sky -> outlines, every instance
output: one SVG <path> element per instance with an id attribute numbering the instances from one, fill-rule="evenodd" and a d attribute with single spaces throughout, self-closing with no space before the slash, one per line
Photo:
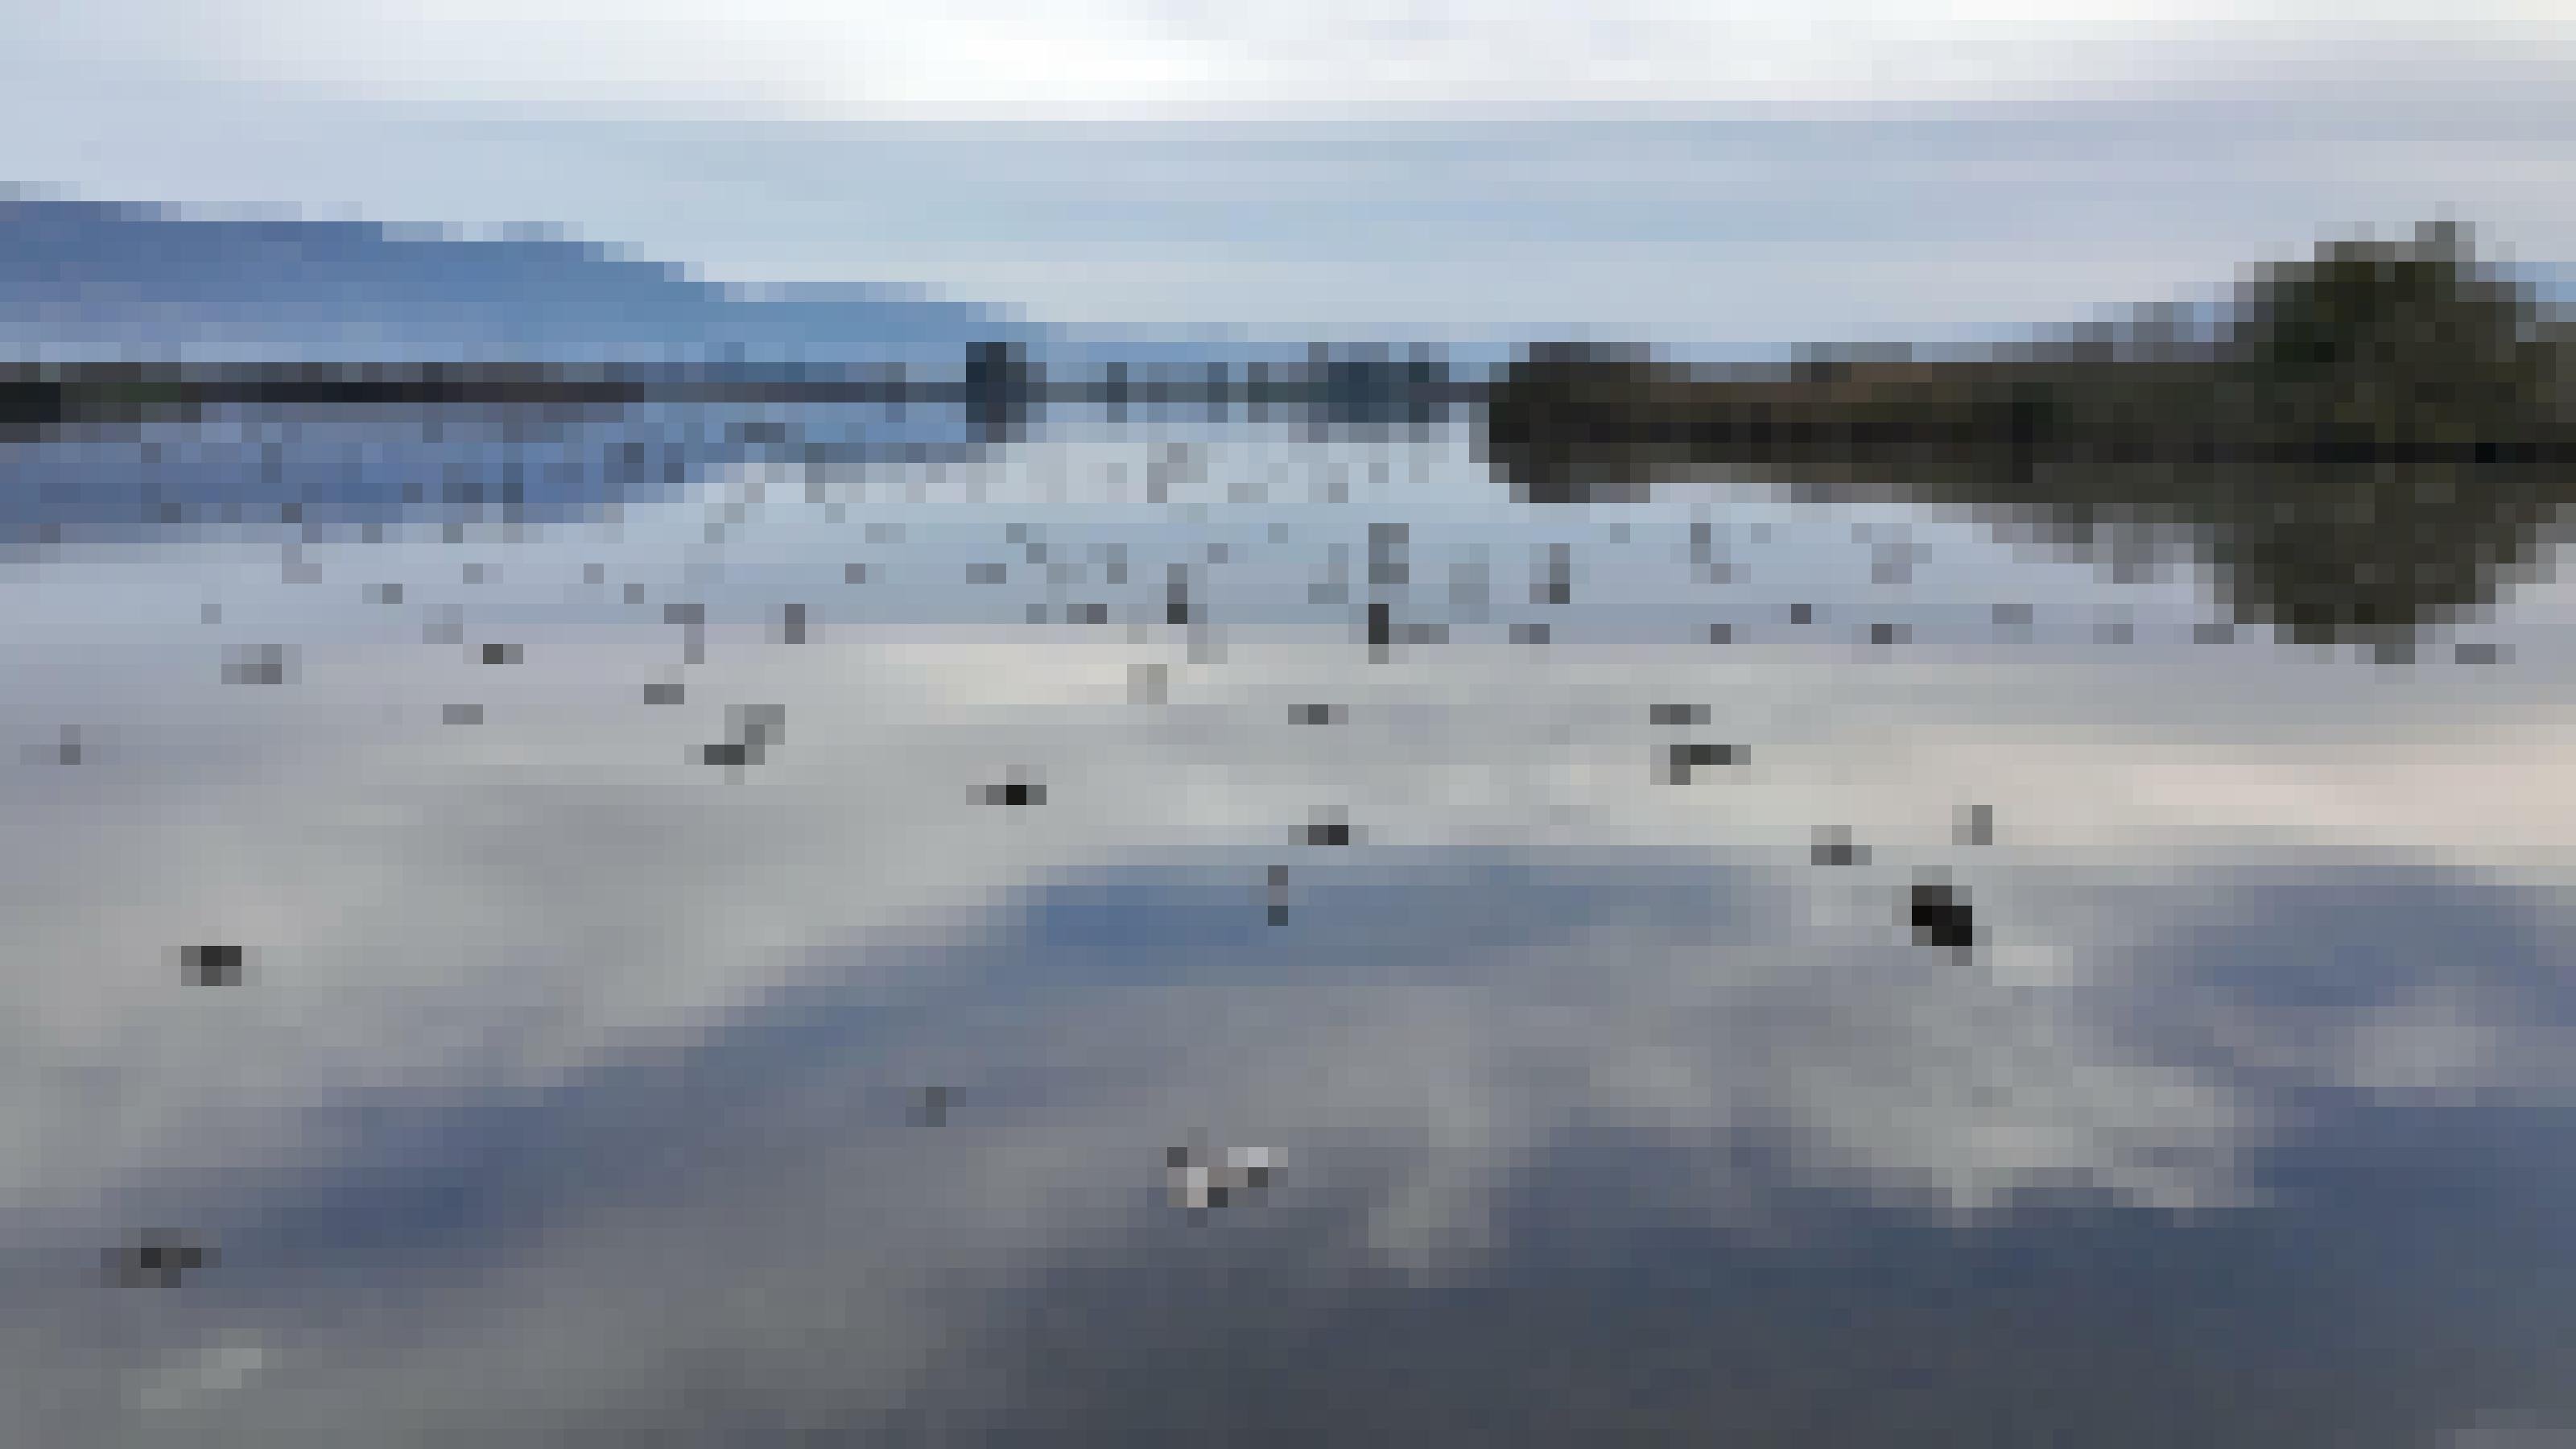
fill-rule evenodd
<path id="1" fill-rule="evenodd" d="M 988 0 L 926 7 L 816 0 L 468 0 L 409 6 L 324 0 L 0 0 L 0 182 L 82 198 L 491 229 L 542 224 L 732 282 L 861 281 L 906 283 L 1064 323 L 1232 324 L 1259 335 L 1605 336 L 1719 350 L 1784 342 L 1978 341 L 2091 317 L 2116 304 L 2222 293 L 2244 269 L 2342 235 L 2395 235 L 2436 214 L 2467 222 L 2488 251 L 2531 261 L 2576 257 L 2576 196 L 2559 183 L 2576 144 L 2576 11 L 2541 0 L 2459 7 L 2372 4 L 1825 0 L 1801 5 L 1588 0 L 1220 7 L 1180 0 Z"/>

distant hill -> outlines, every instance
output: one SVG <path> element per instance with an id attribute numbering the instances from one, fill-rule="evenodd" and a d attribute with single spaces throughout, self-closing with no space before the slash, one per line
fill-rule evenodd
<path id="1" fill-rule="evenodd" d="M 640 361 L 855 362 L 914 359 L 952 365 L 968 341 L 1030 332 L 991 308 L 863 287 L 788 289 L 750 294 L 690 278 L 676 268 L 620 258 L 597 245 L 547 238 L 470 241 L 355 222 L 186 219 L 143 206 L 0 198 L 0 358 L 18 361 Z"/>
<path id="2" fill-rule="evenodd" d="M 892 287 L 812 285 L 747 290 L 703 282 L 675 267 L 626 258 L 595 244 L 548 238 L 477 240 L 353 221 L 197 220 L 148 206 L 14 198 L 0 187 L 0 361 L 378 362 L 485 361 L 568 363 L 632 362 L 863 363 L 891 361 L 951 373 L 972 340 L 1016 340 L 1057 375 L 1092 375 L 1115 361 L 1137 372 L 1303 362 L 1306 342 L 1244 338 L 1225 328 L 1054 327 L 1023 319 L 1002 307 L 933 299 Z M 1484 371 L 1508 359 L 1508 347 L 1443 345 L 1454 365 Z M 1336 340 L 1336 354 L 1367 347 Z"/>

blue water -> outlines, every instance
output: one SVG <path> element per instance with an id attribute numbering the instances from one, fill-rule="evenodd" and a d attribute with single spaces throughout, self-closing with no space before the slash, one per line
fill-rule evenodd
<path id="1" fill-rule="evenodd" d="M 0 1412 L 38 1444 L 1108 1443 L 2555 1444 L 2576 1440 L 2569 872 L 2576 863 L 2563 591 L 2542 567 L 2402 667 L 2237 626 L 2186 545 L 2129 579 L 1961 511 L 1811 500 L 1725 478 L 1574 508 L 1518 502 L 1483 466 L 1469 418 L 1409 430 L 1068 415 L 990 448 L 957 418 L 744 408 L 575 417 L 257 414 L 0 449 L 0 939 L 15 988 L 0 1055 Z M 215 1250 L 171 1287 L 116 1286 L 100 1256 L 158 1226 Z M 1194 1209 L 1173 1151 L 1272 1153 L 1268 1183 Z M 1969 949 L 1927 944 L 1908 903 L 1934 884 L 1973 909 Z M 240 984 L 192 985 L 181 950 L 241 944 Z"/>

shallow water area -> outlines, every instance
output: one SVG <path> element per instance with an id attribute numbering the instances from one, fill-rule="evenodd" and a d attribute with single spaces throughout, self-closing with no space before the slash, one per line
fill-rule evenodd
<path id="1" fill-rule="evenodd" d="M 2543 568 L 2397 666 L 2238 623 L 2220 643 L 2210 568 L 2184 555 L 2130 582 L 1962 512 L 1706 481 L 1630 503 L 1533 506 L 1489 476 L 1467 419 L 1367 433 L 1282 420 L 1066 417 L 990 446 L 956 419 L 816 418 L 792 410 L 557 418 L 542 428 L 284 416 L 0 450 L 0 944 L 17 967 L 0 1072 L 0 1413 L 43 1444 L 826 1442 L 1657 1442 L 2512 1445 L 2576 1439 L 2576 1091 L 2575 736 L 2566 588 Z M 215 1250 L 166 1287 L 111 1283 L 100 1255 L 166 1227 Z M 1933 942 L 1907 903 L 1935 883 L 1965 904 L 1969 944 Z M 239 980 L 199 983 L 188 950 L 238 944 Z"/>

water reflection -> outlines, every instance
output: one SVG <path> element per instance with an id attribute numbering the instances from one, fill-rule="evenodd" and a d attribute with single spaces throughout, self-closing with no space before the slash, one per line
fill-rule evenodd
<path id="1" fill-rule="evenodd" d="M 762 458 L 787 458 L 813 467 L 967 455 L 989 435 L 963 408 L 930 406 L 381 407 L 363 408 L 236 405 L 211 406 L 202 417 L 64 428 L 0 439 L 0 550 L 18 553 L 53 545 L 162 538 L 219 528 L 289 531 L 306 538 L 380 534 L 409 524 L 536 525 L 573 521 L 677 491 L 722 470 Z"/>
<path id="2" fill-rule="evenodd" d="M 2111 582 L 1896 504 L 1666 492 L 1621 511 L 1531 508 L 1493 486 L 1461 428 L 1333 440 L 1224 422 L 1145 429 L 1061 424 L 980 455 L 812 465 L 792 451 L 701 463 L 675 486 L 508 532 L 388 525 L 378 541 L 269 527 L 63 541 L 0 567 L 1 737 L 0 909 L 20 980 L 0 1058 L 0 1409 L 41 1443 L 1183 1442 L 1656 1440 L 2444 1445 L 2576 1431 L 2571 1069 L 2576 700 L 2538 587 L 2497 624 L 2509 662 L 2413 675 L 2249 642 L 2207 647 L 2196 578 Z M 1992 605 L 2036 600 L 2035 645 L 1997 642 Z M 255 688 L 220 667 L 255 644 L 294 664 Z"/>
<path id="3" fill-rule="evenodd" d="M 2272 627 L 2302 644 L 2362 644 L 2390 662 L 2409 658 L 2426 629 L 2476 616 L 2544 566 L 2563 536 L 2561 524 L 2576 481 L 2550 465 L 2386 460 L 2249 464 L 1992 458 L 1928 452 L 1897 465 L 1807 464 L 1715 470 L 1712 482 L 1664 478 L 1663 488 L 1737 486 L 1762 480 L 1815 499 L 1875 498 L 1966 512 L 1989 527 L 2024 533 L 2101 564 L 2118 580 L 2180 553 L 2205 564 L 2224 612 L 2239 624 Z M 1525 497 L 1555 503 L 1632 501 L 1646 495 L 1649 475 L 1671 469 L 1642 461 L 1634 443 L 1573 437 L 1488 440 L 1498 473 Z"/>
<path id="4" fill-rule="evenodd" d="M 1273 423 L 1173 406 L 1121 412 L 1111 430 L 1173 437 L 1108 463 L 1116 477 L 1135 466 L 1148 503 L 1193 492 L 1207 465 L 1184 439 L 1194 433 L 1377 467 L 1404 451 L 1470 452 L 1525 501 L 1641 504 L 1701 496 L 1690 533 L 1693 569 L 1710 583 L 1726 583 L 1734 565 L 1715 556 L 1707 510 L 1777 497 L 1881 508 L 1887 518 L 2018 540 L 2095 567 L 2117 587 L 2187 571 L 2219 618 L 2202 621 L 2209 640 L 2222 620 L 2310 645 L 2361 645 L 2388 663 L 2410 660 L 2427 635 L 2480 620 L 2517 588 L 2545 580 L 2562 535 L 2566 480 L 2540 465 L 2366 462 L 2263 465 L 2074 463 L 1923 455 L 1895 468 L 1812 462 L 1775 470 L 1736 468 L 1648 493 L 1651 469 L 1622 443 L 1553 439 L 1541 457 L 1528 442 L 1486 437 L 1475 409 L 1460 403 L 1414 418 L 1401 429 L 1348 424 L 1289 408 Z M 606 518 L 703 488 L 710 479 L 782 471 L 808 480 L 914 476 L 924 465 L 1004 472 L 1103 433 L 1097 409 L 1011 416 L 1007 428 L 975 409 L 933 404 L 786 406 L 744 404 L 616 408 L 216 408 L 205 419 L 71 429 L 0 444 L 0 549 L 24 558 L 43 548 L 229 530 L 318 541 L 423 526 L 516 528 Z M 1437 619 L 1402 618 L 1404 522 L 1378 522 L 1368 535 L 1368 600 L 1354 603 L 1354 622 L 1384 645 L 1440 639 L 1456 622 L 1491 618 L 1491 558 L 1462 558 L 1450 565 L 1450 609 Z M 1871 543 L 1871 581 L 1903 589 L 1925 552 L 1899 528 Z M 1569 603 L 1571 555 L 1560 541 L 1532 560 L 1532 601 Z M 1351 598 L 1355 542 L 1308 592 L 1318 600 Z M 1911 622 L 1862 620 L 1862 635 L 1883 646 L 1911 641 Z M 1348 473 L 1321 479 L 1313 501 L 1351 501 Z M 1190 606 L 1187 569 L 1166 588 L 1164 616 Z M 1106 606 L 1068 601 L 1066 620 L 1108 622 Z M 1517 634 L 1542 638 L 1553 625 L 1529 618 Z M 2109 620 L 2105 636 L 2134 635 L 2134 622 Z M 2001 602 L 1984 627 L 2013 628 Z M 1246 502 L 1240 472 L 1225 503 Z M 1376 490 L 1410 512 L 1420 501 Z M 1791 603 L 1793 623 L 1814 606 Z M 1008 578 L 997 562 L 981 578 Z"/>
<path id="5" fill-rule="evenodd" d="M 2569 1128 L 2564 1061 L 2566 993 L 2493 994 L 2425 961 L 2355 1004 L 2299 1003 L 2317 1048 L 2296 1065 L 2226 1045 L 2286 984 L 2266 971 L 2285 922 L 2230 906 L 2184 913 L 2188 955 L 2155 946 L 2016 992 L 1852 936 L 1787 950 L 1790 882 L 1684 860 L 1463 854 L 1313 872 L 1301 925 L 1270 931 L 1223 870 L 1153 868 L 1037 889 L 906 993 L 830 991 L 758 1012 L 688 1053 L 627 1062 L 573 1089 L 392 1120 L 324 1177 L 231 1226 L 229 1322 L 260 1325 L 262 1383 L 190 1415 L 187 1433 L 301 1439 L 368 1405 L 401 1404 L 420 1443 L 471 1432 L 522 1442 L 854 1432 L 891 1442 L 1120 1442 L 1435 1435 L 1546 1443 L 1589 1421 L 1693 1435 L 1801 1431 L 1829 1444 L 1978 1443 L 2018 1434 L 2118 1442 L 2427 1444 L 2493 1406 L 2564 1413 Z M 2286 887 L 2330 894 L 2362 941 L 2427 909 L 2486 933 L 2529 903 L 2417 872 L 2280 869 Z M 1194 1129 L 1285 1145 L 1264 1199 L 1216 1215 L 1174 1211 L 1154 1179 Z M 2355 1084 L 2339 1040 L 2423 1030 L 2493 1034 L 2498 1054 Z M 2188 1038 L 2129 1029 L 2131 1000 L 2186 967 L 2218 982 Z M 927 1076 L 955 1085 L 936 1131 L 905 1117 L 906 1090 Z M 2492 973 L 2534 980 L 2569 941 L 2555 930 Z M 2101 902 L 2114 936 L 2147 923 Z"/>

